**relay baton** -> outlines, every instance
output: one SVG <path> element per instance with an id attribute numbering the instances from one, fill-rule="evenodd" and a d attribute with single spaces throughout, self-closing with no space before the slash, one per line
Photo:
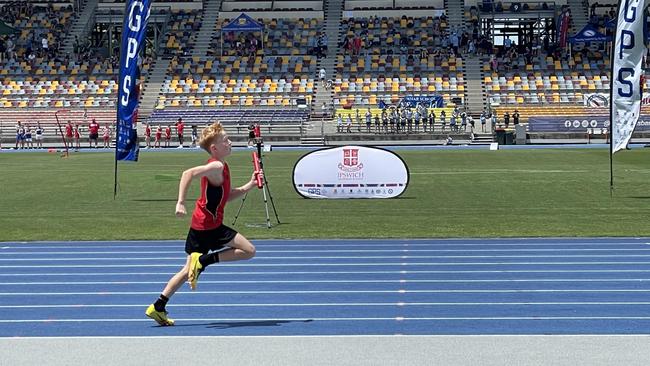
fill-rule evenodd
<path id="1" fill-rule="evenodd" d="M 261 171 L 257 152 L 252 152 L 253 161 L 254 167 L 255 178 L 257 183 L 257 186 L 260 190 L 263 186 L 263 182 L 262 177 L 260 174 Z"/>

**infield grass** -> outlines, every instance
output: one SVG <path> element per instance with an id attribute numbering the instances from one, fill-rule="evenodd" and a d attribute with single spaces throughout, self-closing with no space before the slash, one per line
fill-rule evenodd
<path id="1" fill-rule="evenodd" d="M 622 152 L 615 157 L 615 192 L 610 198 L 608 150 L 604 149 L 541 149 L 537 150 L 461 150 L 397 151 L 410 168 L 410 183 L 405 193 L 399 198 L 382 200 L 312 200 L 299 197 L 292 185 L 292 171 L 295 161 L 306 152 L 276 151 L 265 154 L 265 169 L 281 224 L 267 230 L 261 191 L 250 192 L 235 228 L 249 238 L 411 238 L 464 237 L 611 236 L 650 236 L 650 150 L 640 149 Z M 185 239 L 190 218 L 176 219 L 174 211 L 180 174 L 184 169 L 203 163 L 208 155 L 203 152 L 147 152 L 142 153 L 139 163 L 121 163 L 119 167 L 119 196 L 113 201 L 113 153 L 77 153 L 66 159 L 49 153 L 0 154 L 0 241 L 65 240 Z M 235 152 L 228 160 L 234 185 L 239 185 L 250 179 L 250 152 Z M 238 199 L 230 203 L 226 211 L 226 224 L 230 225 L 240 203 Z M 199 192 L 197 181 L 189 192 L 187 207 L 190 211 Z"/>

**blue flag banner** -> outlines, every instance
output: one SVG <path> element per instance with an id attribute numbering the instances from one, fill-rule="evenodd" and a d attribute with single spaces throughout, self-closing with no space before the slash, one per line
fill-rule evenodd
<path id="1" fill-rule="evenodd" d="M 645 0 L 626 0 L 619 2 L 617 24 L 612 52 L 611 95 L 610 102 L 612 124 L 611 129 L 612 154 L 626 147 L 636 126 L 640 115 L 642 94 L 641 82 L 642 62 L 647 50 L 644 42 Z"/>
<path id="2" fill-rule="evenodd" d="M 139 88 L 140 64 L 138 60 L 140 52 L 144 43 L 147 23 L 150 13 L 151 0 L 128 0 L 125 12 L 122 35 L 117 109 L 117 137 L 116 160 L 137 161 L 139 153 L 139 144 L 137 134 L 137 114 L 139 95 Z"/>

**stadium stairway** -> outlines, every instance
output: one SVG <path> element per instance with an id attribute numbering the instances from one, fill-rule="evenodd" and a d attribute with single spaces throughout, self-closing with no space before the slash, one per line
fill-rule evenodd
<path id="1" fill-rule="evenodd" d="M 198 33 L 192 54 L 194 56 L 207 56 L 210 49 L 211 40 L 216 32 L 216 25 L 218 21 L 218 17 L 222 2 L 221 0 L 203 0 L 203 15 L 201 28 Z M 219 53 L 215 53 L 215 55 L 221 54 L 219 49 Z"/>
<path id="2" fill-rule="evenodd" d="M 483 84 L 482 83 L 482 67 L 485 62 L 482 58 L 475 55 L 471 55 L 467 54 L 464 59 L 465 63 L 465 73 L 464 77 L 467 83 L 465 90 L 465 105 L 468 109 L 470 115 L 476 118 L 483 112 L 486 101 L 486 97 Z"/>
<path id="3" fill-rule="evenodd" d="M 457 28 L 464 29 L 466 23 L 464 5 L 464 1 L 454 0 L 444 0 L 444 5 L 450 28 Z"/>
<path id="4" fill-rule="evenodd" d="M 571 15 L 573 22 L 573 30 L 572 34 L 574 34 L 578 31 L 582 29 L 588 22 L 588 8 L 585 4 L 585 0 L 567 0 L 567 4 L 571 11 Z"/>
<path id="5" fill-rule="evenodd" d="M 164 82 L 166 78 L 168 69 L 172 59 L 160 58 L 156 58 L 144 83 L 142 93 L 140 100 L 140 107 L 138 117 L 139 121 L 145 121 L 151 114 L 153 110 L 157 105 L 157 102 Z"/>
<path id="6" fill-rule="evenodd" d="M 474 134 L 474 138 L 470 143 L 470 145 L 490 145 L 493 141 L 494 143 L 494 136 L 490 133 L 475 132 Z"/>
<path id="7" fill-rule="evenodd" d="M 316 92 L 312 101 L 311 108 L 312 115 L 322 115 L 322 104 L 324 103 L 328 106 L 332 106 L 333 94 L 333 90 L 325 90 L 318 77 L 318 71 L 323 67 L 326 72 L 326 79 L 330 79 L 334 80 L 336 75 L 335 70 L 337 51 L 339 49 L 338 45 L 341 35 L 341 23 L 344 1 L 340 0 L 326 0 L 324 4 L 325 7 L 323 28 L 328 38 L 328 54 L 323 58 L 319 59 L 317 66 L 317 73 L 314 77 L 316 81 Z"/>
<path id="8" fill-rule="evenodd" d="M 84 37 L 90 30 L 90 29 L 94 24 L 94 19 L 93 14 L 97 11 L 98 0 L 85 0 L 81 8 L 80 14 L 75 19 L 67 35 L 62 42 L 62 54 L 73 54 L 74 50 L 75 35 L 80 40 L 84 39 Z"/>

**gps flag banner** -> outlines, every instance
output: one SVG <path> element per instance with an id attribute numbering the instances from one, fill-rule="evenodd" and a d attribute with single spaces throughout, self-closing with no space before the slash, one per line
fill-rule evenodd
<path id="1" fill-rule="evenodd" d="M 640 78 L 643 71 L 641 67 L 646 48 L 644 44 L 644 7 L 645 0 L 620 0 L 619 5 L 614 47 L 612 53 L 611 116 L 612 154 L 626 147 L 632 134 L 640 115 L 641 99 L 641 93 Z"/>
<path id="2" fill-rule="evenodd" d="M 117 109 L 117 127 L 116 160 L 138 161 L 139 146 L 137 134 L 137 111 L 139 96 L 139 89 L 140 63 L 138 59 L 144 43 L 147 23 L 150 13 L 151 0 L 128 0 L 126 7 L 122 33 Z"/>

